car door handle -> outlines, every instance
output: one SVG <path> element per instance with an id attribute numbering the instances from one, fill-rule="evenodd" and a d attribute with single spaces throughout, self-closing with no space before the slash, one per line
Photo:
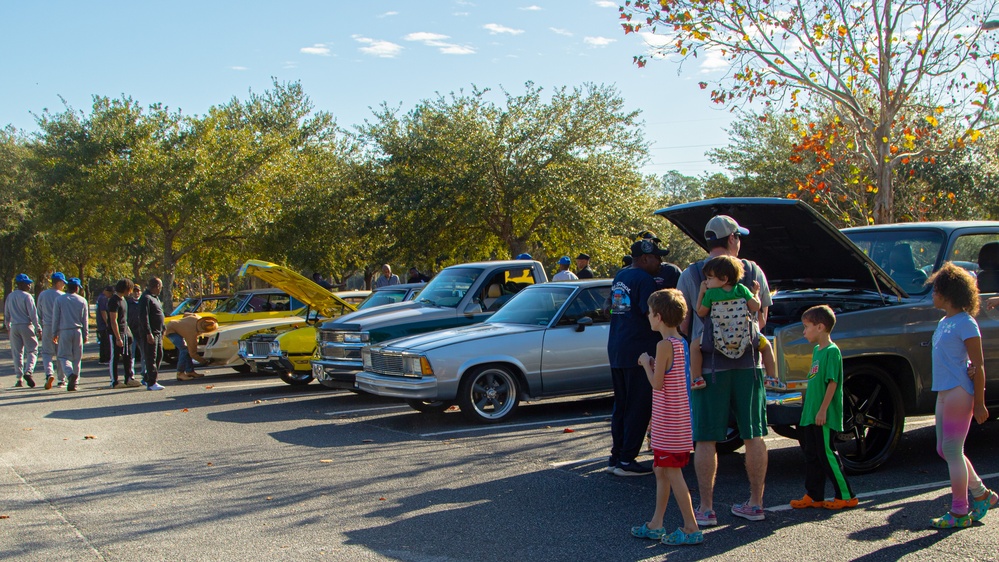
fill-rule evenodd
<path id="1" fill-rule="evenodd" d="M 930 341 L 924 341 L 920 343 L 920 347 L 930 347 L 931 343 Z"/>

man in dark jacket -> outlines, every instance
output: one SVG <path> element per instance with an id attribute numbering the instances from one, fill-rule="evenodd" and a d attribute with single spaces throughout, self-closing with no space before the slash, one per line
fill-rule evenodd
<path id="1" fill-rule="evenodd" d="M 133 364 L 133 373 L 142 376 L 144 381 L 145 370 L 142 352 L 144 337 L 140 338 L 141 328 L 139 317 L 139 309 L 138 305 L 141 294 L 141 287 L 135 285 L 132 290 L 128 298 L 127 317 L 128 327 L 132 334 L 132 346 L 131 353 Z"/>
<path id="2" fill-rule="evenodd" d="M 163 355 L 162 342 L 162 336 L 165 326 L 162 304 L 158 296 L 162 289 L 162 281 L 156 277 L 151 277 L 148 282 L 146 290 L 139 299 L 139 328 L 142 333 L 139 337 L 143 344 L 142 350 L 145 367 L 145 380 L 148 390 L 163 390 L 162 386 L 157 383 L 158 367 Z"/>

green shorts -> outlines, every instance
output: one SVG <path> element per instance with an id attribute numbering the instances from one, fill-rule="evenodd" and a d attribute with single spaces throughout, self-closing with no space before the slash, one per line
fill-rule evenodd
<path id="1" fill-rule="evenodd" d="M 751 439 L 768 435 L 766 415 L 766 398 L 762 377 L 757 369 L 734 369 L 704 374 L 707 385 L 704 389 L 691 391 L 693 436 L 694 441 L 712 441 L 716 442 L 725 440 L 731 420 L 734 416 L 741 439 Z"/>

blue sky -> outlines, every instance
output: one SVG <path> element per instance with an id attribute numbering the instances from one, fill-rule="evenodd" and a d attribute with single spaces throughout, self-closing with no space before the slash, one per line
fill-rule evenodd
<path id="1" fill-rule="evenodd" d="M 591 82 L 617 86 L 630 108 L 641 109 L 645 136 L 651 145 L 651 161 L 642 171 L 657 174 L 674 169 L 688 175 L 720 171 L 705 158 L 704 151 L 727 144 L 726 129 L 733 115 L 713 106 L 706 91 L 696 86 L 710 67 L 686 67 L 678 77 L 676 65 L 659 59 L 639 70 L 631 57 L 648 49 L 641 36 L 625 36 L 618 21 L 618 2 L 590 0 L 542 0 L 506 1 L 424 0 L 371 2 L 330 0 L 273 2 L 255 1 L 90 2 L 0 0 L 0 82 L 0 126 L 10 124 L 30 132 L 37 130 L 32 113 L 63 110 L 61 96 L 75 109 L 89 111 L 92 95 L 129 96 L 142 104 L 161 103 L 189 114 L 203 114 L 211 106 L 267 89 L 273 77 L 281 81 L 300 81 L 317 108 L 331 112 L 344 128 L 363 122 L 382 101 L 409 111 L 418 101 L 474 85 L 520 93 L 528 80 L 548 90 Z"/>

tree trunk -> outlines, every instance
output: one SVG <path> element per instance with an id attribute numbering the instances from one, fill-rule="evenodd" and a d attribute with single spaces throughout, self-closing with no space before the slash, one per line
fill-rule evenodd
<path id="1" fill-rule="evenodd" d="M 877 171 L 878 176 L 877 181 L 877 187 L 878 191 L 875 196 L 873 213 L 875 224 L 888 224 L 894 222 L 893 217 L 893 209 L 894 203 L 892 179 L 892 170 L 890 164 L 883 161 L 884 156 L 879 164 Z"/>

